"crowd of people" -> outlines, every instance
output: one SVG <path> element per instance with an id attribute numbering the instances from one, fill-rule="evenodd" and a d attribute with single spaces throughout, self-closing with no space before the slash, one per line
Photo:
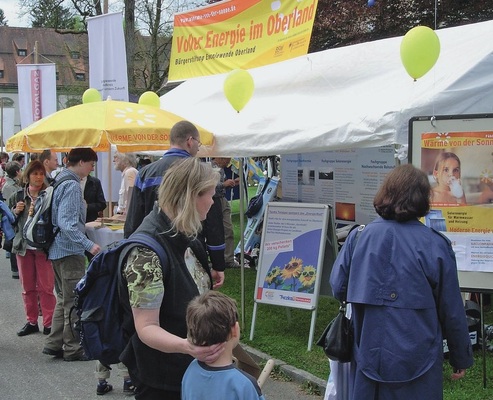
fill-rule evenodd
<path id="1" fill-rule="evenodd" d="M 145 247 L 137 247 L 131 251 L 122 266 L 123 279 L 132 309 L 133 323 L 128 334 L 128 344 L 117 367 L 124 380 L 123 389 L 138 399 L 181 398 L 181 380 L 188 366 L 194 358 L 214 367 L 227 361 L 232 365 L 231 349 L 223 341 L 209 344 L 193 344 L 187 339 L 186 312 L 188 302 L 197 296 L 221 287 L 225 278 L 225 268 L 238 266 L 233 254 L 234 242 L 229 204 L 225 204 L 224 189 L 238 184 L 238 180 L 224 179 L 224 170 L 230 159 L 217 159 L 212 162 L 205 162 L 195 157 L 201 144 L 198 129 L 188 121 L 180 121 L 170 132 L 171 149 L 159 160 L 137 168 L 137 158 L 131 154 L 116 153 L 113 160 L 114 168 L 123 174 L 115 214 L 125 219 L 125 237 L 135 232 L 144 232 L 156 238 L 166 251 L 170 265 L 160 265 L 157 255 Z M 100 246 L 85 235 L 85 223 L 100 218 L 107 205 L 101 181 L 92 174 L 98 156 L 92 149 L 76 148 L 63 156 L 63 168 L 59 168 L 57 154 L 49 149 L 33 156 L 25 168 L 17 161 L 5 164 L 6 181 L 3 186 L 7 211 L 12 211 L 12 229 L 14 233 L 11 259 L 17 262 L 24 304 L 26 323 L 16 334 L 23 336 L 39 332 L 38 319 L 42 320 L 42 331 L 46 336 L 42 353 L 66 361 L 88 361 L 80 343 L 80 339 L 71 326 L 71 311 L 74 301 L 74 286 L 84 274 L 88 259 L 101 251 Z M 33 214 L 37 197 L 50 185 L 56 185 L 53 194 L 52 217 L 57 233 L 48 251 L 30 246 L 24 237 L 23 228 L 28 216 Z M 107 380 L 110 376 L 110 366 L 96 362 L 97 394 L 104 395 L 114 388 Z M 252 384 L 257 398 L 261 398 L 260 390 Z M 225 230 L 228 243 L 226 256 Z M 231 338 L 238 338 L 235 330 Z"/>
<path id="2" fill-rule="evenodd" d="M 239 341 L 238 311 L 233 300 L 215 291 L 225 283 L 225 268 L 236 267 L 230 208 L 223 192 L 239 184 L 238 179 L 226 179 L 224 173 L 231 159 L 217 157 L 206 163 L 196 157 L 201 145 L 198 129 L 188 121 L 180 121 L 170 131 L 171 148 L 160 159 L 139 168 L 134 155 L 118 153 L 113 158 L 114 168 L 123 174 L 115 213 L 125 219 L 124 236 L 129 238 L 135 231 L 154 237 L 166 252 L 166 263 L 152 250 L 142 245 L 133 247 L 122 261 L 121 291 L 131 310 L 130 323 L 125 325 L 126 347 L 120 357 L 118 368 L 123 378 L 123 390 L 139 399 L 176 399 L 215 398 L 264 399 L 255 378 L 234 368 L 232 352 Z M 348 399 L 442 398 L 442 338 L 447 338 L 453 370 L 452 379 L 461 379 L 473 362 L 471 344 L 457 277 L 456 261 L 450 240 L 418 221 L 427 214 L 433 201 L 465 203 L 464 193 L 453 192 L 451 180 L 460 181 L 460 160 L 444 153 L 434 168 L 436 186 L 432 189 L 427 175 L 411 165 L 397 167 L 389 173 L 375 197 L 373 206 L 380 217 L 365 227 L 355 244 L 356 232 L 349 235 L 334 264 L 329 282 L 337 299 L 351 303 L 354 347 L 347 389 Z M 6 174 L 2 187 L 5 203 L 2 231 L 11 244 L 12 276 L 20 278 L 26 323 L 16 334 L 23 336 L 40 332 L 38 321 L 41 315 L 42 333 L 47 336 L 41 353 L 68 361 L 88 361 L 71 323 L 75 285 L 84 274 L 88 259 L 103 250 L 85 235 L 85 223 L 99 218 L 107 206 L 101 183 L 92 173 L 99 156 L 91 149 L 77 147 L 64 156 L 64 168 L 58 169 L 57 154 L 49 150 L 37 155 L 24 167 L 19 156 L 11 163 L 0 153 Z M 54 184 L 52 222 L 58 232 L 48 252 L 30 246 L 23 234 L 23 228 L 40 195 L 50 184 Z M 96 362 L 97 394 L 104 395 L 114 389 L 108 382 L 110 366 Z"/>

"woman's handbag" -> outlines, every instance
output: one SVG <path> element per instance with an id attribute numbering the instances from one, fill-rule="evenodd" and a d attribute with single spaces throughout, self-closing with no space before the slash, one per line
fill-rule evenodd
<path id="1" fill-rule="evenodd" d="M 330 360 L 337 361 L 343 363 L 351 361 L 353 341 L 353 333 L 350 320 L 346 316 L 346 302 L 342 302 L 337 315 L 327 326 L 316 344 L 322 347 L 325 353 Z"/>
<path id="2" fill-rule="evenodd" d="M 250 199 L 245 215 L 248 218 L 253 218 L 262 209 L 263 203 L 263 196 L 265 192 L 270 181 L 270 178 L 267 177 L 260 193 Z"/>
<path id="3" fill-rule="evenodd" d="M 322 347 L 325 353 L 330 360 L 337 361 L 341 363 L 350 362 L 352 354 L 353 342 L 353 331 L 350 320 L 346 316 L 346 301 L 342 301 L 337 315 L 327 326 L 321 336 L 316 343 L 317 345 Z M 357 244 L 360 235 L 366 225 L 360 225 L 354 238 L 353 247 L 353 251 Z M 348 275 L 348 282 L 349 280 L 349 273 Z"/>

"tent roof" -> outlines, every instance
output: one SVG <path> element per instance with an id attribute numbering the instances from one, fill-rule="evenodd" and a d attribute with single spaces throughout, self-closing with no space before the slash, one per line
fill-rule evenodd
<path id="1" fill-rule="evenodd" d="M 161 97 L 161 107 L 200 125 L 214 133 L 216 143 L 211 147 L 201 149 L 199 156 L 255 156 L 298 153 L 354 147 L 363 148 L 397 143 L 406 144 L 408 139 L 408 125 L 411 117 L 423 115 L 446 115 L 491 113 L 493 109 L 493 20 L 480 23 L 438 30 L 441 47 L 440 56 L 434 68 L 423 77 L 415 81 L 407 74 L 400 60 L 400 44 L 403 37 L 398 37 L 328 50 L 249 70 L 255 82 L 255 91 L 251 100 L 240 113 L 235 112 L 223 95 L 223 84 L 226 74 L 190 79 Z"/>

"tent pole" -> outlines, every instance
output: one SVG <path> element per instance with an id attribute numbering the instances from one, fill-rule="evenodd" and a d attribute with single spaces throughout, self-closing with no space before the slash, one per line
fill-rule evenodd
<path id="1" fill-rule="evenodd" d="M 240 162 L 239 166 L 240 196 L 240 205 L 239 209 L 240 215 L 240 256 L 241 278 L 241 329 L 244 329 L 245 325 L 245 282 L 244 259 L 244 247 L 245 243 L 244 238 L 244 200 L 245 196 L 244 175 L 244 158 L 240 156 L 239 162 Z"/>

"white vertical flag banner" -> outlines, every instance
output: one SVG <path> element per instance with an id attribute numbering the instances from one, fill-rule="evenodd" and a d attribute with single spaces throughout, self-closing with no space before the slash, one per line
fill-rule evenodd
<path id="1" fill-rule="evenodd" d="M 17 68 L 20 118 L 21 122 L 21 128 L 23 129 L 30 125 L 34 122 L 57 111 L 56 88 L 56 64 L 48 63 L 46 64 L 18 64 Z"/>
<path id="2" fill-rule="evenodd" d="M 4 147 L 6 142 L 14 133 L 14 111 L 15 111 L 13 107 L 7 107 L 3 106 L 1 112 L 0 110 L 0 115 L 2 119 L 1 124 L 1 131 L 2 129 L 1 138 L 2 139 L 1 146 L 1 151 L 4 151 Z"/>
<path id="3" fill-rule="evenodd" d="M 112 100 L 128 101 L 128 83 L 126 53 L 123 26 L 123 17 L 121 12 L 106 14 L 87 19 L 89 51 L 89 86 L 98 90 L 101 94 L 104 101 L 110 96 Z"/>

